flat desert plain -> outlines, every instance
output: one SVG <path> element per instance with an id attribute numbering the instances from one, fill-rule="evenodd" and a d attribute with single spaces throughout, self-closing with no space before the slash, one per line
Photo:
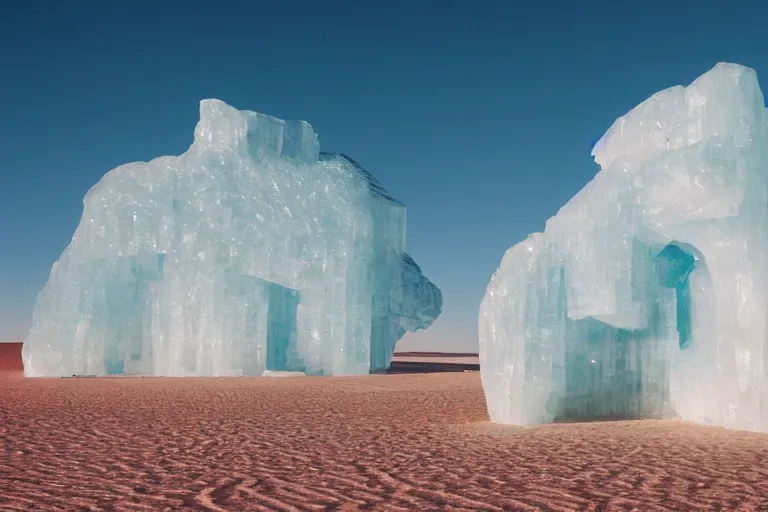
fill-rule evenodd
<path id="1" fill-rule="evenodd" d="M 480 510 L 484 511 L 657 510 L 768 510 L 768 436 L 672 422 L 650 421 L 555 425 L 527 429 L 490 425 L 478 372 L 466 372 L 327 378 L 227 378 L 209 379 L 103 378 L 24 379 L 18 368 L 18 346 L 0 346 L 3 372 L 0 381 L 0 511 L 150 511 L 197 510 L 213 511 L 298 510 Z"/>

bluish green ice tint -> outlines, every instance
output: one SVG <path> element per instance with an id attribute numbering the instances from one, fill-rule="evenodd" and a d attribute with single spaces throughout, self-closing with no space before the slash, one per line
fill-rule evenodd
<path id="1" fill-rule="evenodd" d="M 680 349 L 684 349 L 689 348 L 692 341 L 692 329 L 691 320 L 692 316 L 691 307 L 691 298 L 689 285 L 687 281 L 676 289 L 677 295 L 676 294 L 677 302 L 676 306 L 677 314 L 677 329 L 679 336 L 679 345 Z"/>
<path id="2" fill-rule="evenodd" d="M 691 254 L 676 244 L 670 243 L 664 247 L 656 257 L 657 274 L 661 285 L 668 288 L 678 288 L 688 281 L 688 277 L 695 267 L 695 257 Z"/>
<path id="3" fill-rule="evenodd" d="M 695 422 L 768 432 L 768 336 L 768 130 L 768 112 L 753 69 L 721 63 L 687 87 L 674 87 L 659 92 L 616 121 L 591 150 L 601 171 L 547 222 L 543 233 L 535 233 L 508 250 L 489 284 L 479 312 L 481 374 L 492 421 L 525 425 L 572 419 L 676 417 Z"/>
<path id="4" fill-rule="evenodd" d="M 296 290 L 292 290 L 274 283 L 268 283 L 268 302 L 267 313 L 268 317 L 267 338 L 267 352 L 266 369 L 274 371 L 299 371 L 303 372 L 307 369 L 301 362 L 296 344 L 297 340 L 297 308 L 300 301 L 300 295 Z"/>
<path id="5" fill-rule="evenodd" d="M 388 368 L 396 342 L 405 332 L 428 328 L 441 312 L 442 295 L 405 251 L 406 210 L 368 171 L 346 154 L 320 152 L 318 136 L 307 122 L 282 120 L 254 112 L 237 110 L 217 100 L 203 100 L 193 143 L 185 154 L 121 166 L 107 173 L 85 196 L 83 216 L 71 242 L 53 267 L 48 282 L 36 301 L 32 327 L 22 350 L 26 376 L 96 375 L 113 374 L 184 376 L 262 375 L 266 370 L 299 371 L 316 375 L 361 374 Z"/>
<path id="6" fill-rule="evenodd" d="M 665 287 L 676 289 L 676 309 L 677 313 L 676 326 L 679 336 L 679 348 L 684 349 L 691 345 L 692 318 L 691 309 L 691 299 L 689 277 L 696 265 L 695 256 L 676 244 L 672 243 L 664 247 L 656 258 L 656 266 L 660 284 Z"/>

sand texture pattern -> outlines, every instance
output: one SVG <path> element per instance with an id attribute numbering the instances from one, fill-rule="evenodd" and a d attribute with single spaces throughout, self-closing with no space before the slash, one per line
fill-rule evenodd
<path id="1" fill-rule="evenodd" d="M 24 379 L 18 371 L 5 371 L 0 379 L 0 511 L 153 511 L 193 510 L 216 511 L 393 510 L 563 511 L 578 510 L 712 510 L 743 511 L 768 510 L 768 436 L 661 421 L 554 425 L 529 429 L 489 425 L 479 375 L 471 372 L 326 378 L 231 378 L 205 379 L 107 378 Z"/>

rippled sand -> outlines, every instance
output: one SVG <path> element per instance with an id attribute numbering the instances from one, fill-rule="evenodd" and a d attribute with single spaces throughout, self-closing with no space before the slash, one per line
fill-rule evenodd
<path id="1" fill-rule="evenodd" d="M 0 510 L 129 510 L 133 511 L 194 510 L 225 511 L 278 510 L 641 510 L 768 510 L 768 436 L 656 421 L 556 425 L 527 429 L 489 425 L 478 373 L 383 375 L 344 378 L 226 379 L 89 378 L 24 379 L 12 359 L 19 354 L 0 345 L 0 420 Z"/>

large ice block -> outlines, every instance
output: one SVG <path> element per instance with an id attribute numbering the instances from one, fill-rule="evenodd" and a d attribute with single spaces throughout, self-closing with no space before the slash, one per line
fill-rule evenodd
<path id="1" fill-rule="evenodd" d="M 320 153 L 318 138 L 309 124 L 238 110 L 218 100 L 204 100 L 192 147 L 180 156 L 121 166 L 108 173 L 85 197 L 83 217 L 71 241 L 52 270 L 48 282 L 36 301 L 32 327 L 22 349 L 26 376 L 130 374 L 174 376 L 260 375 L 287 372 L 331 375 L 364 373 L 389 367 L 396 340 L 406 331 L 427 328 L 441 312 L 442 296 L 405 252 L 406 210 L 369 173 L 345 154 Z"/>
<path id="2" fill-rule="evenodd" d="M 548 222 L 543 233 L 536 233 L 507 252 L 489 284 L 480 309 L 479 327 L 482 380 L 493 422 L 528 425 L 567 419 L 670 417 L 740 429 L 768 431 L 768 325 L 768 116 L 754 70 L 722 62 L 687 87 L 675 87 L 659 92 L 616 121 L 595 146 L 592 154 L 601 168 L 597 175 Z"/>

